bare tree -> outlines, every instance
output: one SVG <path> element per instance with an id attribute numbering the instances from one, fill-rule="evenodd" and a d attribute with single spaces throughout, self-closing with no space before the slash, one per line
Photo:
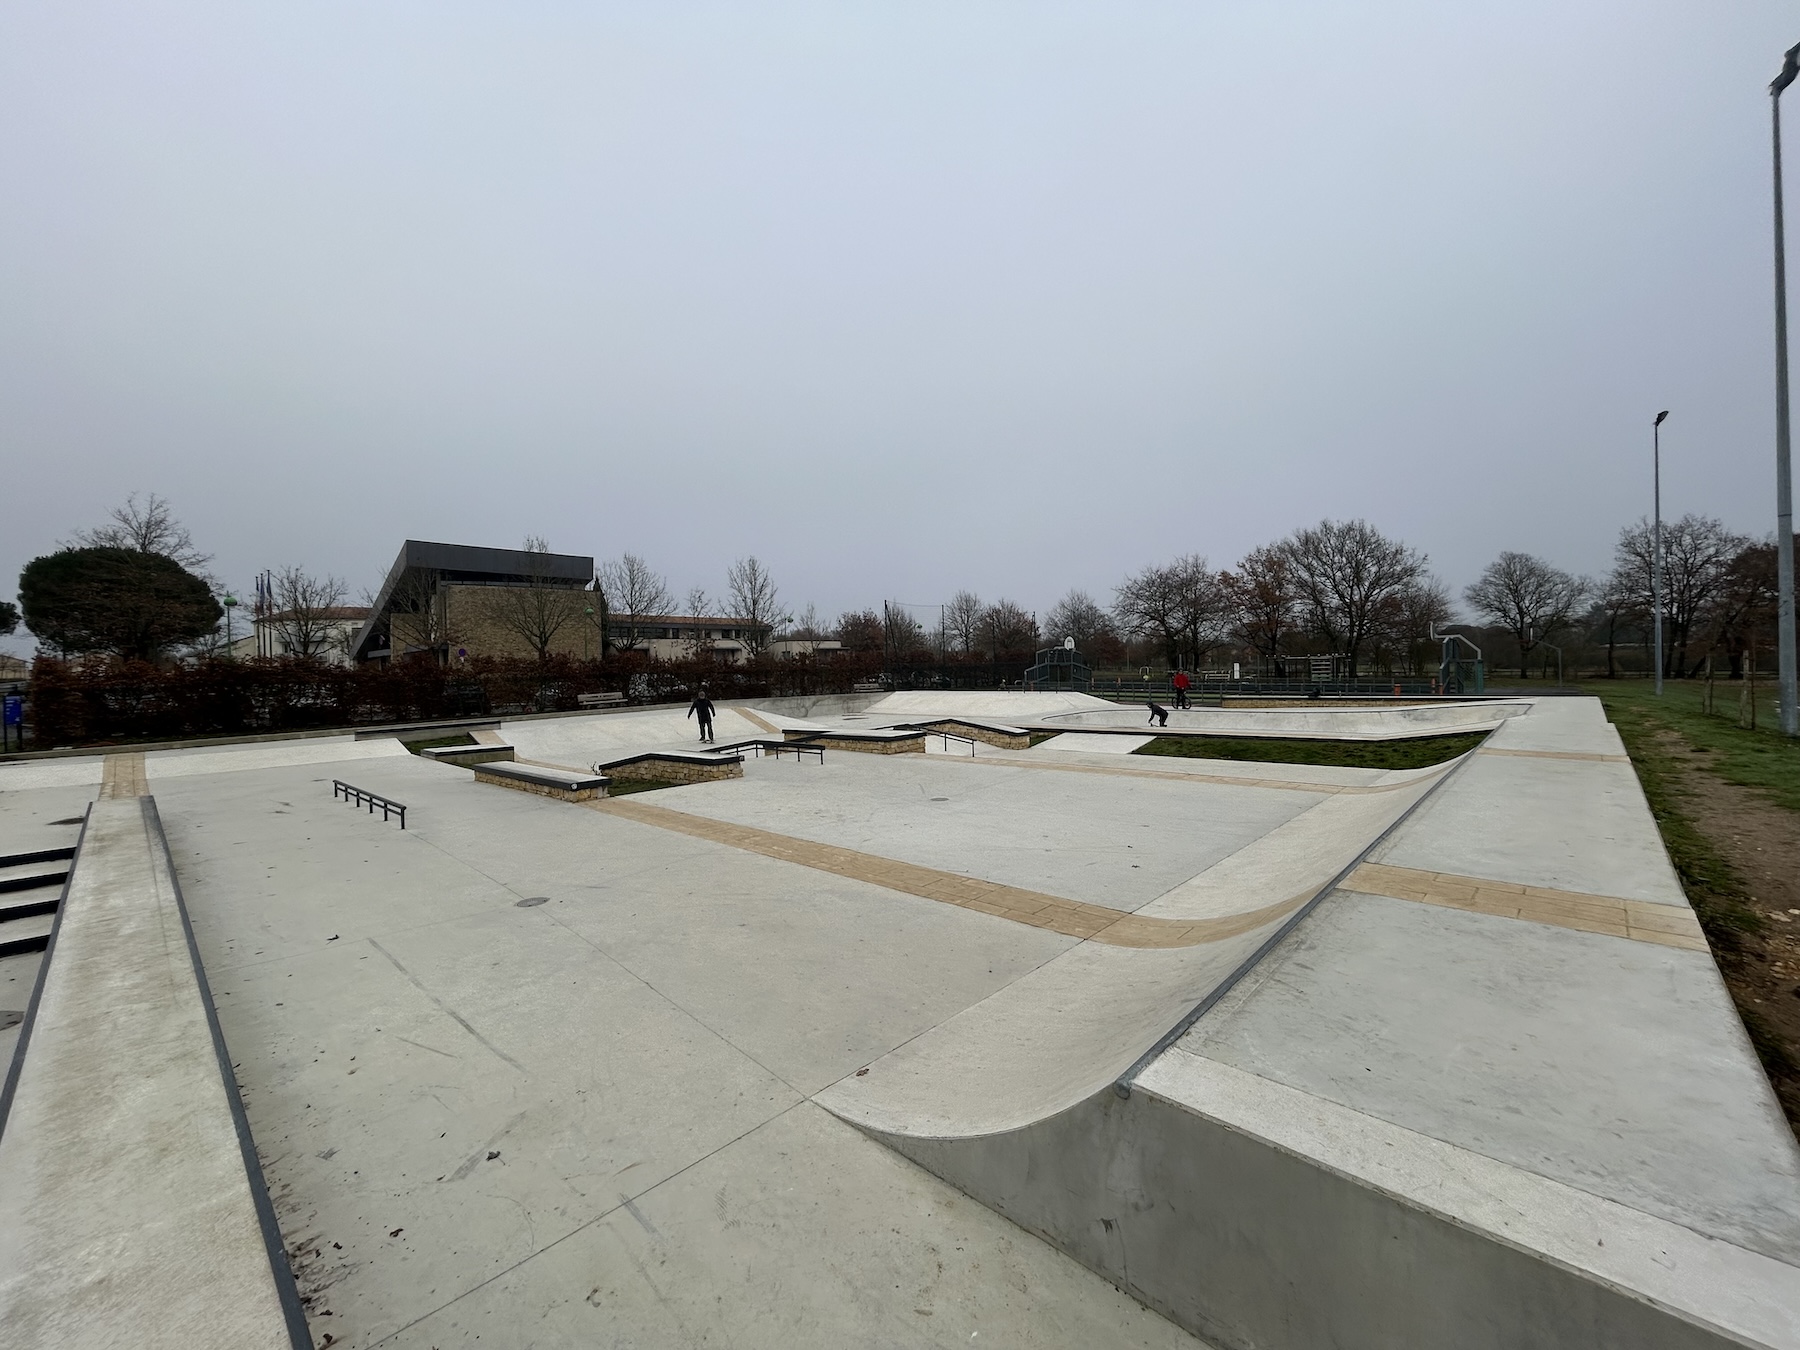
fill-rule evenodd
<path id="1" fill-rule="evenodd" d="M 980 640 L 996 660 L 1004 653 L 1035 650 L 1038 640 L 1038 630 L 1033 616 L 1016 603 L 1002 599 L 983 610 L 980 628 Z"/>
<path id="2" fill-rule="evenodd" d="M 840 615 L 836 627 L 837 638 L 844 650 L 854 652 L 882 651 L 885 640 L 885 630 L 881 615 L 871 608 L 859 611 L 848 611 Z"/>
<path id="3" fill-rule="evenodd" d="M 1069 637 L 1074 637 L 1078 649 L 1089 650 L 1097 638 L 1110 634 L 1114 628 L 1111 618 L 1087 592 L 1074 588 L 1051 609 L 1046 618 L 1046 634 L 1053 643 Z"/>
<path id="4" fill-rule="evenodd" d="M 597 578 L 599 589 L 604 593 L 615 645 L 619 651 L 629 650 L 646 637 L 648 619 L 670 615 L 675 602 L 665 578 L 658 574 L 639 556 L 627 552 L 618 561 L 601 564 Z"/>
<path id="5" fill-rule="evenodd" d="M 1231 608 L 1229 593 L 1201 555 L 1186 555 L 1165 566 L 1149 566 L 1116 588 L 1114 613 L 1125 632 L 1160 642 L 1170 666 L 1201 665 L 1207 653 L 1224 639 Z"/>
<path id="6" fill-rule="evenodd" d="M 822 626 L 813 603 L 809 602 L 806 608 L 792 623 L 787 630 L 788 636 L 794 639 L 814 642 L 825 640 L 828 635 Z"/>
<path id="7" fill-rule="evenodd" d="M 1733 561 L 1752 541 L 1728 530 L 1718 519 L 1690 514 L 1663 525 L 1663 601 L 1665 650 L 1658 657 L 1666 676 L 1687 673 L 1687 650 L 1696 622 L 1722 586 Z M 1649 521 L 1642 520 L 1622 530 L 1615 551 L 1614 581 L 1629 596 L 1632 606 L 1651 618 L 1649 629 L 1654 632 L 1653 573 L 1653 531 Z"/>
<path id="8" fill-rule="evenodd" d="M 1364 521 L 1322 521 L 1318 527 L 1298 530 L 1280 545 L 1288 558 L 1306 624 L 1331 648 L 1349 658 L 1349 679 L 1357 679 L 1359 659 L 1371 639 L 1384 605 L 1426 576 L 1426 557 L 1404 544 L 1389 539 Z"/>
<path id="9" fill-rule="evenodd" d="M 280 639 L 287 654 L 314 657 L 342 649 L 345 615 L 341 612 L 346 592 L 345 582 L 333 575 L 314 576 L 297 567 L 285 567 L 275 574 L 273 580 L 273 612 L 264 618 Z"/>
<path id="10" fill-rule="evenodd" d="M 905 660 L 930 650 L 930 639 L 922 624 L 904 606 L 883 602 L 883 633 L 886 653 L 897 659 Z"/>
<path id="11" fill-rule="evenodd" d="M 1448 586 L 1436 578 L 1424 575 L 1418 581 L 1399 592 L 1381 607 L 1372 635 L 1372 645 L 1378 659 L 1392 666 L 1404 663 L 1412 674 L 1422 673 L 1421 652 L 1428 651 L 1430 634 L 1452 620 L 1453 610 Z"/>
<path id="12" fill-rule="evenodd" d="M 738 560 L 729 570 L 727 576 L 732 615 L 742 626 L 745 642 L 752 655 L 758 655 L 766 649 L 775 629 L 791 620 L 791 615 L 780 606 L 777 590 L 770 575 L 755 556 Z"/>
<path id="13" fill-rule="evenodd" d="M 1182 612 L 1178 576 L 1174 568 L 1150 566 L 1129 577 L 1115 589 L 1114 615 L 1121 630 L 1126 634 L 1160 643 L 1170 667 L 1180 662 L 1179 646 L 1182 622 Z"/>
<path id="14" fill-rule="evenodd" d="M 972 652 L 977 650 L 980 639 L 981 616 L 985 607 L 977 594 L 967 590 L 960 590 L 943 610 L 943 627 L 948 637 L 961 652 Z"/>
<path id="15" fill-rule="evenodd" d="M 1521 678 L 1527 678 L 1529 657 L 1538 642 L 1569 626 L 1590 589 L 1590 584 L 1530 554 L 1504 550 L 1464 592 L 1464 597 L 1481 618 L 1508 631 L 1519 644 Z"/>
<path id="16" fill-rule="evenodd" d="M 71 542 L 74 547 L 107 547 L 154 554 L 169 558 L 190 570 L 198 570 L 211 560 L 211 555 L 202 553 L 195 548 L 189 531 L 176 520 L 168 501 L 152 492 L 142 506 L 133 492 L 124 505 L 113 508 L 107 524 L 77 533 Z"/>
<path id="17" fill-rule="evenodd" d="M 547 561 L 550 551 L 543 537 L 527 536 L 524 546 L 525 563 L 522 579 L 510 585 L 488 588 L 485 599 L 488 616 L 498 627 L 522 640 L 540 661 L 547 659 L 558 635 L 582 622 L 586 605 L 586 591 L 552 575 Z"/>
<path id="18" fill-rule="evenodd" d="M 1235 637 L 1274 665 L 1283 657 L 1284 643 L 1296 621 L 1299 600 L 1288 555 L 1280 546 L 1263 546 L 1248 553 L 1234 571 L 1222 575 L 1221 582 L 1230 613 L 1228 619 Z"/>
<path id="19" fill-rule="evenodd" d="M 693 626 L 684 633 L 683 647 L 690 659 L 698 660 L 711 658 L 714 652 L 713 641 L 709 629 L 703 626 Z M 688 591 L 685 602 L 685 608 L 688 616 L 694 618 L 712 617 L 707 613 L 714 605 L 701 586 L 693 586 Z"/>
<path id="20" fill-rule="evenodd" d="M 412 567 L 405 570 L 393 586 L 388 603 L 388 639 L 390 651 L 397 657 L 411 651 L 430 651 L 441 663 L 447 660 L 450 648 L 459 638 L 452 628 L 448 601 L 449 593 L 442 573 L 434 569 Z M 376 597 L 365 594 L 364 601 L 374 613 Z"/>

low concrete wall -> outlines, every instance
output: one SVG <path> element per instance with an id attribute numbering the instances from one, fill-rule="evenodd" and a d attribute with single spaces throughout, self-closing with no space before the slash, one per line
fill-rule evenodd
<path id="1" fill-rule="evenodd" d="M 507 745 L 475 744 L 465 746 L 435 747 L 422 750 L 420 756 L 436 762 L 471 768 L 484 763 L 512 761 L 516 758 L 514 746 Z"/>
<path id="2" fill-rule="evenodd" d="M 549 776 L 537 777 L 502 772 L 490 765 L 476 767 L 473 774 L 477 782 L 543 796 L 562 801 L 577 803 L 603 798 L 606 794 L 606 781 L 604 777 L 575 783 L 563 783 Z"/>
<path id="3" fill-rule="evenodd" d="M 311 1345 L 152 798 L 136 797 L 93 802 L 4 1099 L 0 1124 L 0 1340 L 9 1346 L 85 1349 L 126 1345 L 174 1350 L 293 1350 Z"/>
<path id="4" fill-rule="evenodd" d="M 1721 1333 L 1631 1291 L 1516 1247 L 1507 1234 L 1480 1231 L 1320 1162 L 1187 1110 L 1141 1088 L 1123 1101 L 1109 1089 L 1065 1113 L 1015 1132 L 975 1139 L 937 1140 L 878 1134 L 874 1136 L 1054 1245 L 1221 1350 L 1709 1350 L 1780 1343 Z"/>
<path id="5" fill-rule="evenodd" d="M 744 777 L 742 756 L 709 763 L 683 757 L 652 754 L 602 766 L 606 773 L 622 778 L 679 784 L 689 784 Z"/>
<path id="6" fill-rule="evenodd" d="M 789 728 L 784 731 L 784 740 L 792 742 L 800 742 L 824 748 L 859 753 L 887 755 L 898 754 L 925 753 L 925 735 L 923 731 L 893 735 L 882 732 L 848 733 Z"/>
<path id="7" fill-rule="evenodd" d="M 933 732 L 947 733 L 975 740 L 998 748 L 1025 749 L 1030 747 L 1030 734 L 1021 730 L 1004 729 L 986 724 L 953 719 L 941 719 L 918 724 Z"/>

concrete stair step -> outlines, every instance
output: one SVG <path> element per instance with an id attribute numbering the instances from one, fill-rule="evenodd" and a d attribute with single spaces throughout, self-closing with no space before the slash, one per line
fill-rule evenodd
<path id="1" fill-rule="evenodd" d="M 52 887 L 60 887 L 66 878 L 69 868 L 68 861 L 52 863 L 36 863 L 13 867 L 0 868 L 0 895 Z"/>
<path id="2" fill-rule="evenodd" d="M 46 889 L 34 892 L 26 892 L 10 895 L 0 895 L 0 923 L 43 914 L 53 914 L 60 907 L 61 891 Z"/>
<path id="3" fill-rule="evenodd" d="M 0 923 L 0 957 L 9 956 L 32 951 L 41 951 L 47 947 L 55 919 L 54 912 L 11 919 Z"/>

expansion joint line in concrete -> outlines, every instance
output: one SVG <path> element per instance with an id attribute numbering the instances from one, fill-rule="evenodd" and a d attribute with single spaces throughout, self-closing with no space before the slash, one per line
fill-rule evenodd
<path id="1" fill-rule="evenodd" d="M 1365 862 L 1342 883 L 1343 889 L 1407 901 L 1492 915 L 1695 951 L 1710 950 L 1693 910 L 1682 906 L 1641 901 Z"/>
<path id="2" fill-rule="evenodd" d="M 1167 949 L 1202 945 L 1256 930 L 1291 913 L 1310 898 L 1310 893 L 1239 914 L 1190 920 L 1149 917 L 1015 887 L 625 799 L 606 799 L 582 804 L 603 813 L 938 902 L 953 905 L 1084 940 L 1121 947 Z"/>
<path id="3" fill-rule="evenodd" d="M 1014 767 L 1071 773 L 1140 778 L 1302 792 L 1328 796 L 1381 794 L 1404 790 L 1417 785 L 1417 780 L 1375 785 L 1348 785 L 1253 777 L 1080 764 L 1055 763 L 1039 758 L 991 756 L 968 757 L 952 756 L 933 756 L 933 762 L 952 762 L 957 764 Z"/>
<path id="4" fill-rule="evenodd" d="M 142 797 L 148 795 L 147 777 L 144 756 L 141 752 L 108 754 L 103 760 L 103 778 L 99 796 L 111 799 Z"/>

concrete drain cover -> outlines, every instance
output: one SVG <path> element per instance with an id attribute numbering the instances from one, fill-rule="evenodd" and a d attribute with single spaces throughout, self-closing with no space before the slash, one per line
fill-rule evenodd
<path id="1" fill-rule="evenodd" d="M 543 896 L 523 898 L 516 903 L 516 907 L 532 907 L 542 905 L 548 902 L 549 897 Z"/>

